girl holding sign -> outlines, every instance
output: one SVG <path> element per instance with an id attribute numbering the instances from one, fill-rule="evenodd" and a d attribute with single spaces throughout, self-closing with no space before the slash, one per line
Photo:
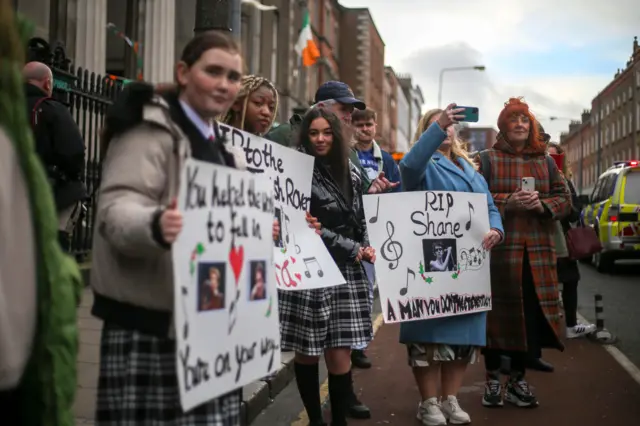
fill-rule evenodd
<path id="1" fill-rule="evenodd" d="M 103 145 L 105 152 L 93 243 L 93 261 L 91 281 L 95 296 L 92 313 L 103 321 L 96 419 L 97 425 L 148 424 L 173 426 L 202 424 L 220 426 L 240 424 L 240 396 L 237 392 L 209 401 L 188 412 L 182 411 L 176 371 L 176 344 L 172 336 L 174 293 L 171 248 L 182 228 L 182 216 L 175 206 L 182 163 L 187 157 L 235 168 L 245 168 L 244 152 L 223 143 L 211 125 L 212 119 L 231 107 L 240 88 L 242 73 L 242 60 L 238 46 L 228 35 L 209 31 L 192 39 L 186 46 L 176 67 L 177 87 L 164 87 L 162 95 L 155 92 L 153 87 L 142 83 L 133 83 L 127 86 L 107 116 Z M 210 273 L 213 291 L 219 278 L 213 269 Z"/>
<path id="2" fill-rule="evenodd" d="M 278 107 L 279 100 L 277 90 L 272 82 L 264 77 L 253 75 L 248 75 L 243 77 L 240 91 L 236 100 L 230 109 L 224 116 L 221 121 L 236 128 L 261 137 L 267 133 L 274 123 Z"/>
<path id="3" fill-rule="evenodd" d="M 283 350 L 295 351 L 295 370 L 297 385 L 311 424 L 315 426 L 325 425 L 322 415 L 319 387 L 318 358 L 324 354 L 329 374 L 329 390 L 333 426 L 346 426 L 346 416 L 353 393 L 351 375 L 350 347 L 366 344 L 371 340 L 371 314 L 369 304 L 369 283 L 360 260 L 375 261 L 375 251 L 369 246 L 362 203 L 360 174 L 348 158 L 349 146 L 344 138 L 340 120 L 331 112 L 325 109 L 314 108 L 304 117 L 299 134 L 299 149 L 315 157 L 310 206 L 310 213 L 322 223 L 320 235 L 346 280 L 346 284 L 327 288 L 282 292 L 278 295 L 281 326 L 281 346 Z"/>
<path id="4" fill-rule="evenodd" d="M 479 348 L 486 345 L 486 312 L 401 323 L 400 341 L 407 346 L 409 361 L 422 398 L 417 415 L 424 425 L 446 425 L 448 419 L 451 424 L 470 424 L 470 417 L 460 406 L 457 400 L 457 394 L 462 384 L 467 365 L 475 361 Z M 420 121 L 413 146 L 400 162 L 401 180 L 406 191 L 455 191 L 487 194 L 490 230 L 484 238 L 483 246 L 488 251 L 502 240 L 503 232 L 501 217 L 494 203 L 484 178 L 480 175 L 457 137 L 454 124 L 464 118 L 461 110 L 451 103 L 444 112 L 438 109 L 427 112 Z M 446 268 L 444 261 L 438 261 L 435 266 Z M 443 260 L 446 256 L 443 249 L 438 258 Z M 441 394 L 437 392 L 441 375 Z M 445 399 L 442 404 L 439 395 Z"/>

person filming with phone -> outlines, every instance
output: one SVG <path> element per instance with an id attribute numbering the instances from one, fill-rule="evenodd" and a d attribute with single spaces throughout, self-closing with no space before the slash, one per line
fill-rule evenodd
<path id="1" fill-rule="evenodd" d="M 558 333 L 560 319 L 554 239 L 556 221 L 568 215 L 571 209 L 571 199 L 563 178 L 552 158 L 546 155 L 546 145 L 541 137 L 535 117 L 525 102 L 518 98 L 510 98 L 497 120 L 499 132 L 492 148 L 479 153 L 475 159 L 479 164 L 504 223 L 505 242 L 493 251 L 491 258 L 492 310 L 488 313 L 487 332 L 487 346 L 484 351 L 486 381 L 482 404 L 488 407 L 503 406 L 503 399 L 519 407 L 538 407 L 538 402 L 525 378 L 530 354 L 537 353 L 542 348 L 564 349 Z M 504 389 L 500 377 L 501 359 L 504 355 L 511 360 L 509 376 Z"/>
<path id="2" fill-rule="evenodd" d="M 425 425 L 465 424 L 470 422 L 470 416 L 460 407 L 457 397 L 467 366 L 478 358 L 479 348 L 486 344 L 486 312 L 401 323 L 400 342 L 407 346 L 408 360 L 421 395 L 417 418 Z M 502 220 L 484 179 L 476 170 L 475 166 L 457 135 L 455 124 L 460 121 L 478 119 L 478 109 L 471 107 L 461 107 L 451 104 L 445 110 L 435 109 L 427 112 L 420 120 L 412 147 L 400 162 L 401 179 L 404 191 L 435 191 L 468 192 L 486 194 L 490 228 L 481 244 L 485 250 L 492 250 L 503 238 Z M 437 262 L 432 262 L 431 268 L 446 270 L 450 254 L 441 246 L 434 246 Z"/>

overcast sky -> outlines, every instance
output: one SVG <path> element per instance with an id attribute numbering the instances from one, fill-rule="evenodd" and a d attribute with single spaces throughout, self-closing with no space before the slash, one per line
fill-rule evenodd
<path id="1" fill-rule="evenodd" d="M 438 79 L 440 69 L 447 67 L 486 65 L 486 72 L 462 71 L 445 73 L 443 83 L 443 106 L 452 101 L 462 105 L 480 107 L 480 124 L 496 126 L 496 118 L 509 96 L 524 96 L 548 132 L 557 140 L 560 131 L 568 130 L 569 120 L 548 121 L 550 116 L 579 119 L 582 110 L 590 107 L 592 99 L 613 77 L 617 69 L 624 67 L 632 52 L 633 36 L 640 35 L 640 9 L 636 0 L 484 0 L 339 0 L 346 7 L 368 7 L 385 44 L 385 61 L 398 72 L 411 74 L 423 92 L 427 109 L 437 106 Z"/>

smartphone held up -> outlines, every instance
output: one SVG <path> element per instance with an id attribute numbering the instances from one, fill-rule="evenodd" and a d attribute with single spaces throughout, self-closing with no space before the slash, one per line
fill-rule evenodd
<path id="1" fill-rule="evenodd" d="M 479 108 L 475 107 L 467 106 L 462 106 L 456 105 L 455 109 L 464 109 L 464 111 L 459 114 L 464 116 L 465 117 L 459 121 L 463 122 L 471 122 L 475 123 L 479 121 Z"/>

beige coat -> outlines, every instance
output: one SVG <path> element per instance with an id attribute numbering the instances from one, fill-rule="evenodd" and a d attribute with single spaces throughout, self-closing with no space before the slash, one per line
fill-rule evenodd
<path id="1" fill-rule="evenodd" d="M 114 300 L 145 308 L 168 312 L 173 312 L 173 275 L 171 251 L 159 246 L 152 237 L 151 224 L 153 215 L 160 208 L 167 205 L 178 194 L 180 173 L 186 158 L 190 156 L 190 143 L 182 131 L 170 120 L 168 103 L 156 95 L 150 103 L 143 108 L 143 123 L 111 142 L 104 161 L 94 230 L 92 258 L 91 285 L 95 292 Z M 241 149 L 227 146 L 227 150 L 234 155 L 237 168 L 246 169 L 245 154 Z"/>
<path id="2" fill-rule="evenodd" d="M 37 308 L 36 293 L 36 271 L 34 235 L 28 189 L 15 151 L 6 133 L 0 127 L 0 391 L 14 388 L 18 385 L 31 352 L 36 323 Z"/>

